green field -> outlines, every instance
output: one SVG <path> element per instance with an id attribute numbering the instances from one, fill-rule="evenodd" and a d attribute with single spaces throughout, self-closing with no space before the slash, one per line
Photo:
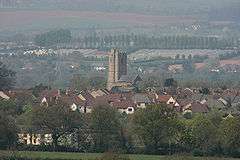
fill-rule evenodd
<path id="1" fill-rule="evenodd" d="M 56 160 L 63 160 L 61 159 L 68 160 L 94 160 L 102 156 L 102 154 L 90 153 L 73 153 L 53 152 L 14 152 L 0 151 L 0 157 L 3 155 L 13 155 L 17 157 L 23 157 L 37 159 L 47 159 L 45 158 Z M 200 157 L 180 156 L 164 156 L 144 155 L 140 155 L 133 154 L 135 155 L 124 155 L 132 160 L 235 160 L 237 159 L 229 158 L 222 158 L 210 157 L 212 158 L 206 157 Z"/>

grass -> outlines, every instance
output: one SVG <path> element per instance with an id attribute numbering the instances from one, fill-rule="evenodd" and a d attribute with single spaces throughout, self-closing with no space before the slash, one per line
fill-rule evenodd
<path id="1" fill-rule="evenodd" d="M 0 151 L 0 158 L 2 154 L 3 155 L 14 155 L 18 157 L 24 157 L 36 159 L 36 158 L 40 158 L 45 159 L 47 158 L 55 160 L 60 160 L 62 159 L 67 160 L 65 159 L 74 160 L 94 160 L 102 156 L 102 154 L 94 153 L 74 153 L 54 152 L 38 152 L 22 151 L 10 152 L 4 151 Z M 210 157 L 212 158 L 206 157 L 201 157 L 181 156 L 166 156 L 146 155 L 134 154 L 132 155 L 125 155 L 128 157 L 132 160 L 235 160 L 237 159 L 229 158 L 222 158 Z"/>

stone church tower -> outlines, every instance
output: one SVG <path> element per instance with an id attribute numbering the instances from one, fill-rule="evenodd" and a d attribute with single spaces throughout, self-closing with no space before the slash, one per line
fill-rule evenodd
<path id="1" fill-rule="evenodd" d="M 127 75 L 127 54 L 124 52 L 119 51 L 121 50 L 116 49 L 112 49 L 110 53 L 109 54 L 109 67 L 108 78 L 107 89 L 110 90 L 117 84 L 119 80 L 123 75 Z"/>

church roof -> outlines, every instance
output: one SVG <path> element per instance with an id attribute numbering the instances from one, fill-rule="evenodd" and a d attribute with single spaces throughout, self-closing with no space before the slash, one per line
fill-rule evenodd
<path id="1" fill-rule="evenodd" d="M 141 81 L 142 80 L 140 76 L 138 75 L 133 76 L 127 75 L 122 75 L 118 81 L 119 82 L 124 82 L 135 83 L 137 81 Z"/>

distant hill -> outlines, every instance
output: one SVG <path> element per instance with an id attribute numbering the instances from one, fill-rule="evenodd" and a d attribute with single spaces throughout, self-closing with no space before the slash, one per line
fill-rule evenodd
<path id="1" fill-rule="evenodd" d="M 238 31 L 230 31 L 235 35 L 240 32 L 238 23 L 240 22 L 240 0 L 0 0 L 0 17 L 1 21 L 0 26 L 0 34 L 10 31 L 11 32 L 16 30 L 20 32 L 41 30 L 42 31 L 61 26 L 61 28 L 66 28 L 74 30 L 85 29 L 91 28 L 91 26 L 98 26 L 98 28 L 118 28 L 131 27 L 135 29 L 138 27 L 152 27 L 154 32 L 154 26 L 174 25 L 176 24 L 182 28 L 175 31 L 174 29 L 161 32 L 167 32 L 181 34 L 187 32 L 184 27 L 186 25 L 194 25 L 200 23 L 203 27 L 197 32 L 211 35 L 230 34 L 224 32 L 222 28 L 217 28 L 214 26 L 209 27 L 208 22 L 220 21 L 224 21 L 224 24 L 231 24 L 235 27 L 229 26 L 230 29 L 233 28 Z M 213 25 L 217 23 L 209 23 Z"/>
<path id="2" fill-rule="evenodd" d="M 222 17 L 227 11 L 227 16 L 223 16 L 226 18 L 239 17 L 240 7 L 240 0 L 0 0 L 0 8 L 3 9 L 9 8 L 26 9 L 57 9 L 87 11 L 122 12 L 138 13 L 147 14 L 172 15 L 208 15 L 212 18 L 217 17 Z"/>

